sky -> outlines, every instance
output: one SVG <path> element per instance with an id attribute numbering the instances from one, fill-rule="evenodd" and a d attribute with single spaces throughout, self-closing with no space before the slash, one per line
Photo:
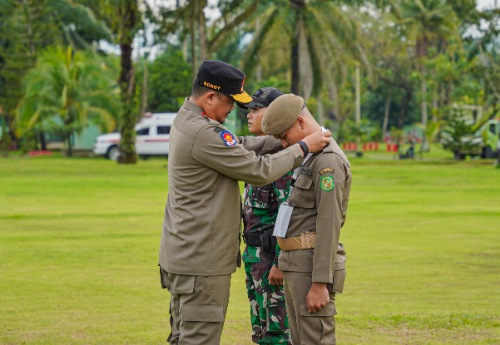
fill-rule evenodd
<path id="1" fill-rule="evenodd" d="M 481 10 L 486 9 L 491 9 L 495 7 L 495 1 L 498 9 L 498 3 L 499 5 L 500 1 L 496 0 L 476 0 L 477 8 Z"/>

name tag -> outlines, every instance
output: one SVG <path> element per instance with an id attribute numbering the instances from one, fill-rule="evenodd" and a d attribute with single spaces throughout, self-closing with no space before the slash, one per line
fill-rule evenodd
<path id="1" fill-rule="evenodd" d="M 274 236 L 284 238 L 286 237 L 286 235 L 290 221 L 293 210 L 294 207 L 289 205 L 286 203 L 282 203 L 279 208 L 279 209 L 274 229 L 273 234 Z"/>

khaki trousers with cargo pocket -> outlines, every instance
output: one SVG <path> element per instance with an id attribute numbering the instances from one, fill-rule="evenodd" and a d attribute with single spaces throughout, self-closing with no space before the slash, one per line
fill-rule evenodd
<path id="1" fill-rule="evenodd" d="M 309 313 L 306 306 L 306 297 L 312 284 L 312 273 L 308 272 L 294 272 L 284 271 L 284 283 L 286 307 L 288 316 L 292 341 L 293 345 L 336 345 L 334 314 L 336 314 L 335 303 L 335 293 L 331 284 L 326 284 L 330 292 L 330 302 L 318 312 L 314 313 Z"/>
<path id="2" fill-rule="evenodd" d="M 229 299 L 230 285 L 230 275 L 216 276 L 191 276 L 168 273 L 163 270 L 162 273 L 165 284 L 171 295 L 170 303 L 171 323 L 171 333 L 169 340 L 171 345 L 219 345 L 220 341 Z"/>

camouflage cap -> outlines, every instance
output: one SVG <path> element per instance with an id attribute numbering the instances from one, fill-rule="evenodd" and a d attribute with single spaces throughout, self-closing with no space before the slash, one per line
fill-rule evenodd
<path id="1" fill-rule="evenodd" d="M 273 87 L 263 87 L 258 90 L 252 95 L 253 101 L 241 107 L 246 108 L 244 109 L 261 108 L 268 107 L 276 98 L 284 94 L 281 90 Z"/>
<path id="2" fill-rule="evenodd" d="M 286 94 L 281 96 L 280 96 L 273 101 L 266 110 L 263 116 L 261 127 L 263 132 L 269 135 L 280 135 L 290 129 L 297 119 L 305 104 L 304 98 L 293 94 Z"/>

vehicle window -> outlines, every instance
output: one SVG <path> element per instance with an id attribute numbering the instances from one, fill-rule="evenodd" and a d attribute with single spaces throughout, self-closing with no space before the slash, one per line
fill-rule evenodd
<path id="1" fill-rule="evenodd" d="M 149 127 L 145 127 L 145 128 L 140 129 L 135 133 L 138 135 L 149 135 L 149 129 L 150 129 Z"/>
<path id="2" fill-rule="evenodd" d="M 494 124 L 490 124 L 489 129 L 489 130 L 492 134 L 496 134 L 496 124 L 492 123 Z"/>
<path id="3" fill-rule="evenodd" d="M 158 135 L 162 135 L 163 133 L 163 135 L 171 133 L 170 132 L 170 128 L 172 127 L 168 126 L 158 126 L 157 129 L 157 133 Z"/>

